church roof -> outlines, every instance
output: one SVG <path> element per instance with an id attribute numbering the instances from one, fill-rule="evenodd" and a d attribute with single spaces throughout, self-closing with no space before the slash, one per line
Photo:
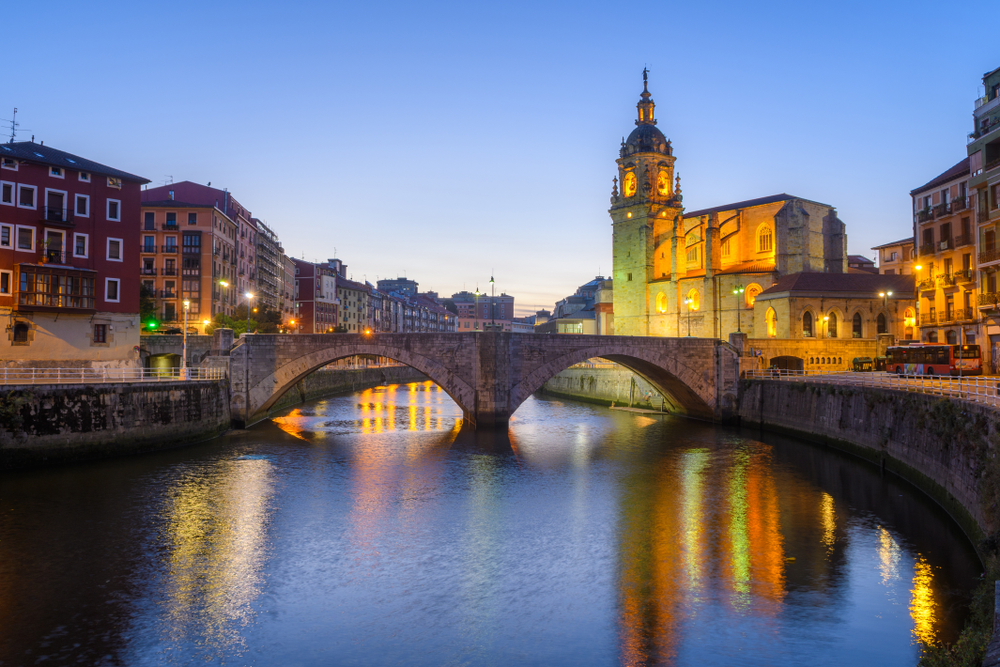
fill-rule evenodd
<path id="1" fill-rule="evenodd" d="M 830 205 L 783 193 L 781 194 L 738 202 L 715 207 L 697 210 L 683 213 L 685 218 L 696 217 L 730 210 L 750 208 L 763 205 L 791 200 L 798 200 L 811 202 L 823 206 L 828 206 Z"/>
<path id="2" fill-rule="evenodd" d="M 913 297 L 915 286 L 915 277 L 911 275 L 884 275 L 868 273 L 832 273 L 802 272 L 783 276 L 771 287 L 763 291 L 759 297 L 783 293 L 802 292 L 823 294 L 838 293 L 860 293 L 871 294 L 873 298 L 883 291 L 891 291 L 898 297 Z"/>
<path id="3" fill-rule="evenodd" d="M 719 274 L 770 273 L 775 271 L 775 262 L 772 260 L 752 260 L 727 267 L 717 272 Z"/>

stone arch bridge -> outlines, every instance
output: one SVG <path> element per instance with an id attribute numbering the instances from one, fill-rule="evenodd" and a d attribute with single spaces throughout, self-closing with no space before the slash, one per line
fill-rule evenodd
<path id="1" fill-rule="evenodd" d="M 235 427 L 244 427 L 263 420 L 277 400 L 305 376 L 337 359 L 364 354 L 388 357 L 417 369 L 440 386 L 462 409 L 466 421 L 477 427 L 504 427 L 519 405 L 557 373 L 590 358 L 602 358 L 629 368 L 670 397 L 688 416 L 724 422 L 735 414 L 739 357 L 735 348 L 718 339 L 571 335 L 545 335 L 496 332 L 463 333 L 359 334 L 299 334 L 242 336 L 230 354 L 231 410 Z"/>

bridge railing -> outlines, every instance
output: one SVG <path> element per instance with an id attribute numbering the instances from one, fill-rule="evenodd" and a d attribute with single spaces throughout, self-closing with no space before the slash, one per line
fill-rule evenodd
<path id="1" fill-rule="evenodd" d="M 827 371 L 807 370 L 753 369 L 745 372 L 745 377 L 754 379 L 858 386 L 880 388 L 951 397 L 986 404 L 995 407 L 1000 406 L 1000 377 L 968 376 L 956 377 L 935 375 L 903 376 L 882 372 Z"/>
<path id="2" fill-rule="evenodd" d="M 0 368 L 0 385 L 55 384 L 78 384 L 136 382 L 191 381 L 206 381 L 223 379 L 227 376 L 225 368 L 200 368 L 196 367 L 184 370 L 177 368 L 166 368 L 162 369 L 150 368 Z"/>

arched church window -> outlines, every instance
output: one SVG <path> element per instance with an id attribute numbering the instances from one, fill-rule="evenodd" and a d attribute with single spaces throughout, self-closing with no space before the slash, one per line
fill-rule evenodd
<path id="1" fill-rule="evenodd" d="M 853 338 L 863 338 L 862 318 L 860 313 L 855 313 L 853 319 L 852 328 L 852 332 Z"/>
<path id="2" fill-rule="evenodd" d="M 765 314 L 765 318 L 767 330 L 767 337 L 773 338 L 777 336 L 777 319 L 775 310 L 769 307 Z"/>
<path id="3" fill-rule="evenodd" d="M 773 250 L 773 234 L 770 226 L 766 224 L 762 224 L 758 229 L 757 234 L 757 240 L 758 252 L 769 252 Z"/>
<path id="4" fill-rule="evenodd" d="M 667 310 L 667 296 L 662 292 L 658 292 L 656 299 L 656 308 L 659 313 L 665 313 Z"/>
<path id="5" fill-rule="evenodd" d="M 630 197 L 636 194 L 636 178 L 634 172 L 627 172 L 623 180 L 623 192 L 626 197 Z"/>
<path id="6" fill-rule="evenodd" d="M 754 306 L 756 298 L 762 291 L 761 286 L 755 283 L 751 283 L 745 290 L 744 294 L 746 307 L 752 309 Z"/>
<path id="7" fill-rule="evenodd" d="M 813 337 L 813 319 L 812 314 L 807 310 L 802 317 L 802 333 L 803 337 Z"/>
<path id="8" fill-rule="evenodd" d="M 837 338 L 837 328 L 838 322 L 836 313 L 832 312 L 828 315 L 827 323 L 828 327 L 827 336 L 830 338 Z"/>
<path id="9" fill-rule="evenodd" d="M 887 333 L 887 323 L 886 318 L 884 313 L 880 313 L 877 318 L 877 333 L 883 334 Z"/>
<path id="10" fill-rule="evenodd" d="M 688 292 L 685 302 L 689 310 L 697 311 L 699 308 L 699 294 L 697 290 L 693 289 Z"/>

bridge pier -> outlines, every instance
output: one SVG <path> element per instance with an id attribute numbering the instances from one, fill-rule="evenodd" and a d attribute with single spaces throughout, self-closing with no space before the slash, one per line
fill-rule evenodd
<path id="1" fill-rule="evenodd" d="M 467 424 L 478 429 L 505 429 L 515 409 L 552 377 L 568 367 L 594 357 L 606 358 L 634 371 L 672 398 L 689 416 L 724 422 L 734 408 L 740 355 L 731 345 L 716 339 L 520 334 L 501 332 L 468 333 L 377 334 L 295 334 L 242 336 L 230 355 L 231 411 L 234 427 L 245 427 L 264 419 L 272 405 L 306 375 L 337 359 L 364 354 L 390 358 L 415 368 L 440 386 L 461 408 Z"/>

